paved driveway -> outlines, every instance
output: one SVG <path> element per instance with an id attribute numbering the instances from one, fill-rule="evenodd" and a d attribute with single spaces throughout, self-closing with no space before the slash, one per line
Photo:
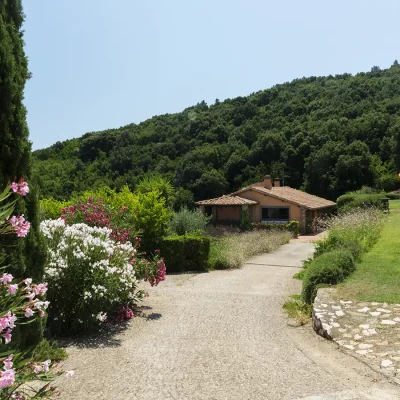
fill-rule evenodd
<path id="1" fill-rule="evenodd" d="M 100 344 L 96 340 L 85 348 L 72 346 L 69 350 L 70 356 L 66 363 L 66 369 L 76 368 L 76 376 L 70 380 L 60 379 L 61 399 L 191 399 L 249 399 L 343 399 L 400 399 L 400 388 L 389 385 L 385 380 L 354 359 L 338 351 L 334 345 L 314 335 L 310 327 L 295 328 L 290 326 L 282 310 L 282 304 L 286 296 L 300 291 L 300 283 L 292 279 L 302 260 L 312 254 L 313 244 L 293 240 L 273 254 L 258 256 L 252 259 L 240 270 L 170 276 L 157 288 L 151 290 L 151 296 L 144 302 L 146 317 L 135 318 L 128 329 Z"/>

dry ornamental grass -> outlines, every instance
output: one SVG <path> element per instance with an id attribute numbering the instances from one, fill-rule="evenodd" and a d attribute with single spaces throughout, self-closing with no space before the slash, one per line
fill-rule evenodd
<path id="1" fill-rule="evenodd" d="M 247 259 L 258 254 L 271 252 L 275 250 L 281 245 L 289 242 L 292 236 L 289 232 L 276 232 L 260 231 L 262 230 L 252 232 L 229 235 L 219 239 L 215 239 L 211 246 L 210 263 L 210 268 L 215 269 L 240 268 Z"/>

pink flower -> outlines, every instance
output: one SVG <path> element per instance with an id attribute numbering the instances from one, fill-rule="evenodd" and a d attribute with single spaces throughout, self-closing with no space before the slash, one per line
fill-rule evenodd
<path id="1" fill-rule="evenodd" d="M 0 281 L 4 283 L 5 284 L 11 282 L 13 280 L 13 276 L 10 274 L 4 273 L 2 277 L 1 276 Z"/>
<path id="2" fill-rule="evenodd" d="M 45 312 L 42 310 L 41 309 L 39 314 L 42 319 L 45 315 Z"/>
<path id="3" fill-rule="evenodd" d="M 68 371 L 66 371 L 66 377 L 68 378 L 72 378 L 74 375 L 74 371 L 72 370 Z"/>
<path id="4" fill-rule="evenodd" d="M 17 292 L 18 286 L 17 284 L 12 284 L 8 286 L 8 293 L 13 294 L 15 294 L 16 290 Z"/>
<path id="5" fill-rule="evenodd" d="M 26 237 L 29 232 L 30 228 L 30 223 L 27 221 L 25 221 L 24 215 L 23 215 L 16 217 L 17 216 L 12 216 L 9 220 L 10 223 L 16 232 L 18 237 Z"/>
<path id="6" fill-rule="evenodd" d="M 1 335 L 5 340 L 5 344 L 7 344 L 11 342 L 12 335 L 11 334 L 11 329 L 10 330 L 9 327 L 5 333 Z"/>
<path id="7" fill-rule="evenodd" d="M 12 361 L 13 357 L 13 354 L 10 354 L 7 359 L 3 361 L 4 365 L 4 369 L 7 370 L 11 369 L 13 365 Z"/>
<path id="8" fill-rule="evenodd" d="M 32 281 L 32 278 L 26 278 L 24 281 L 25 285 L 27 286 L 31 285 Z"/>
<path id="9" fill-rule="evenodd" d="M 45 294 L 47 291 L 47 283 L 43 283 L 36 285 L 33 289 L 34 293 L 37 295 L 41 294 Z"/>
<path id="10" fill-rule="evenodd" d="M 37 374 L 41 372 L 42 372 L 43 368 L 41 365 L 37 364 L 34 366 L 34 372 Z"/>
<path id="11" fill-rule="evenodd" d="M 27 192 L 28 194 L 30 190 L 27 182 L 21 182 L 19 185 L 19 194 L 22 196 L 26 196 Z"/>
<path id="12" fill-rule="evenodd" d="M 24 181 L 24 180 L 23 176 L 19 181 L 19 183 L 13 182 L 11 185 L 11 190 L 15 193 L 17 193 L 22 196 L 26 196 L 27 192 L 28 194 L 30 190 L 29 189 L 28 183 Z"/>
<path id="13" fill-rule="evenodd" d="M 31 292 L 33 293 L 29 293 L 28 296 L 26 296 L 29 301 L 33 301 L 35 297 L 35 293 Z"/>
<path id="14" fill-rule="evenodd" d="M 17 317 L 14 315 L 9 311 L 7 315 L 8 319 L 8 325 L 11 329 L 15 328 L 15 322 L 17 321 Z"/>
<path id="15" fill-rule="evenodd" d="M 18 184 L 16 182 L 12 182 L 11 187 L 12 190 L 15 194 L 18 190 Z"/>
<path id="16" fill-rule="evenodd" d="M 0 382 L 0 389 L 1 389 L 12 386 L 14 384 L 15 380 L 15 370 L 11 369 L 7 369 L 9 370 L 1 371 Z"/>
<path id="17" fill-rule="evenodd" d="M 25 315 L 27 318 L 32 317 L 34 313 L 33 312 L 31 308 L 29 307 L 28 306 L 25 310 Z"/>
<path id="18" fill-rule="evenodd" d="M 9 311 L 6 315 L 0 318 L 0 331 L 7 329 L 5 328 L 9 328 L 13 329 L 15 327 L 15 323 L 17 319 L 17 317 L 10 312 Z"/>

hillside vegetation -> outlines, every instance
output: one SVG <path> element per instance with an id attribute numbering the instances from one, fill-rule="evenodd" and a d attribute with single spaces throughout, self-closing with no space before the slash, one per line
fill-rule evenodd
<path id="1" fill-rule="evenodd" d="M 100 132 L 88 133 L 80 138 L 59 142 L 48 148 L 34 152 L 34 173 L 45 197 L 66 198 L 72 193 L 104 185 L 119 189 L 127 183 L 132 189 L 144 176 L 155 173 L 166 177 L 179 189 L 177 195 L 183 204 L 190 201 L 192 194 L 196 200 L 218 196 L 260 179 L 267 173 L 284 179 L 285 185 L 304 189 L 311 193 L 333 199 L 346 192 L 356 190 L 365 185 L 391 190 L 399 186 L 396 175 L 400 162 L 400 67 L 396 60 L 389 69 L 381 70 L 377 67 L 366 73 L 303 78 L 243 97 L 227 100 L 208 106 L 204 101 L 179 113 L 157 116 L 143 122 Z"/>

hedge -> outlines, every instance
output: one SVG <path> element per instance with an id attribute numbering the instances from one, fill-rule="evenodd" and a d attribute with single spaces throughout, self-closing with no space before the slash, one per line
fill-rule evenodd
<path id="1" fill-rule="evenodd" d="M 333 285 L 341 282 L 355 270 L 355 264 L 352 254 L 346 250 L 334 250 L 323 254 L 313 260 L 305 271 L 305 275 L 303 281 L 302 298 L 306 303 L 310 304 L 314 301 L 319 285 Z"/>
<path id="2" fill-rule="evenodd" d="M 384 210 L 388 210 L 388 200 L 385 194 L 358 194 L 350 193 L 341 196 L 336 200 L 338 207 L 339 211 L 343 212 L 355 208 L 362 208 L 375 207 Z"/>
<path id="3" fill-rule="evenodd" d="M 400 200 L 400 193 L 386 193 L 385 196 L 386 197 L 390 199 L 391 200 Z"/>
<path id="4" fill-rule="evenodd" d="M 279 231 L 289 231 L 295 238 L 298 237 L 299 233 L 299 222 L 295 220 L 293 220 L 286 224 L 272 223 L 253 223 L 251 224 L 252 228 L 258 230 Z"/>
<path id="5" fill-rule="evenodd" d="M 188 271 L 208 271 L 208 262 L 210 250 L 210 238 L 208 237 L 191 234 L 187 234 L 185 235 L 175 235 L 169 236 L 163 239 L 160 246 L 160 252 L 165 261 L 167 273 L 175 272 L 176 273 Z"/>

